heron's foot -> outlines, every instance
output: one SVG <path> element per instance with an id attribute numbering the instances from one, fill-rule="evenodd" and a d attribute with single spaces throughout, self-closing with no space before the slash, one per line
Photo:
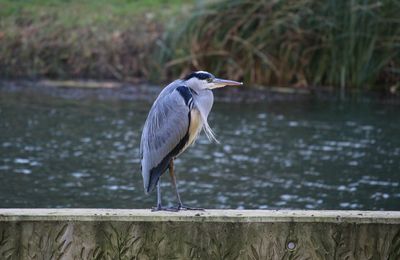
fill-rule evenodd
<path id="1" fill-rule="evenodd" d="M 158 206 L 152 208 L 151 211 L 153 212 L 158 211 L 162 211 L 177 212 L 179 211 L 179 209 L 175 207 L 164 207 L 160 205 L 156 205 Z"/>
<path id="2" fill-rule="evenodd" d="M 199 211 L 203 211 L 205 210 L 204 208 L 190 207 L 185 206 L 182 204 L 178 204 L 178 205 L 177 209 L 180 210 L 192 210 L 197 211 L 195 210 Z"/>

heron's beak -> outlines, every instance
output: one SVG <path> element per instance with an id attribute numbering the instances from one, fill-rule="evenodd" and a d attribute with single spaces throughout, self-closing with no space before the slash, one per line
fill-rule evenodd
<path id="1" fill-rule="evenodd" d="M 218 88 L 226 86 L 237 86 L 244 85 L 242 84 L 244 83 L 231 80 L 220 79 L 218 78 L 214 78 L 213 81 L 214 87 L 212 88 Z"/>

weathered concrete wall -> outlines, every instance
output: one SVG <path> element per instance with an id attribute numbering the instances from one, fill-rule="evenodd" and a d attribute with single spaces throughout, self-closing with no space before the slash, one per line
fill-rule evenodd
<path id="1" fill-rule="evenodd" d="M 209 260 L 214 259 L 400 259 L 400 212 L 332 211 L 275 211 L 253 210 L 222 210 L 190 211 L 174 213 L 160 212 L 151 212 L 147 210 L 77 209 L 0 209 L 0 259 L 205 259 Z"/>

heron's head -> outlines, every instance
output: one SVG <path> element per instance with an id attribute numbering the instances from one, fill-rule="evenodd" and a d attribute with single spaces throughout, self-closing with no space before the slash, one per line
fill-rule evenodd
<path id="1" fill-rule="evenodd" d="M 183 79 L 188 87 L 192 88 L 196 91 L 200 91 L 202 90 L 220 88 L 226 86 L 235 86 L 244 85 L 242 84 L 244 83 L 231 80 L 228 80 L 217 78 L 212 74 L 208 72 L 204 71 L 198 71 L 192 73 L 188 75 Z"/>

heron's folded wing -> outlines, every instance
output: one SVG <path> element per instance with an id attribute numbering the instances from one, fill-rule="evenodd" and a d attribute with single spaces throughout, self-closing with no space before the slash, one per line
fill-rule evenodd
<path id="1" fill-rule="evenodd" d="M 143 130 L 141 141 L 142 167 L 142 171 L 145 187 L 148 186 L 149 179 L 144 175 L 149 175 L 151 170 L 159 165 L 166 157 L 171 155 L 171 153 L 178 145 L 187 133 L 189 125 L 189 116 L 190 110 L 181 94 L 175 88 L 175 90 L 166 95 L 160 95 L 153 105 L 150 111 Z"/>

